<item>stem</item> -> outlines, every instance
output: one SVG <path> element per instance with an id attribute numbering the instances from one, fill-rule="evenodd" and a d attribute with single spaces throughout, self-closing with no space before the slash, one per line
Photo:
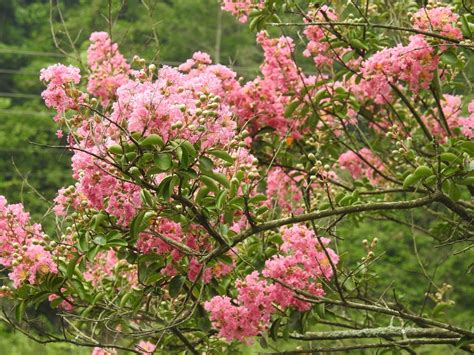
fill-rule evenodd
<path id="1" fill-rule="evenodd" d="M 363 338 L 397 337 L 420 338 L 430 337 L 431 338 L 454 338 L 459 337 L 459 334 L 451 331 L 439 328 L 414 328 L 392 327 L 380 327 L 378 328 L 360 329 L 354 330 L 332 331 L 312 332 L 308 332 L 303 335 L 294 336 L 293 339 L 304 340 L 331 340 Z"/>
<path id="2" fill-rule="evenodd" d="M 408 99 L 400 90 L 396 85 L 392 84 L 390 84 L 390 85 L 410 111 L 419 125 L 430 142 L 434 140 L 430 132 L 424 123 L 421 117 L 415 109 Z"/>
<path id="3" fill-rule="evenodd" d="M 314 348 L 302 350 L 294 350 L 282 352 L 260 353 L 263 354 L 296 354 L 301 353 L 306 354 L 313 353 L 311 354 L 322 352 L 335 352 L 348 351 L 362 349 L 387 348 L 393 348 L 408 345 L 426 345 L 430 344 L 435 345 L 452 344 L 456 344 L 459 340 L 459 338 L 449 338 L 445 339 L 414 339 L 404 340 L 393 342 L 387 343 L 383 343 L 361 344 L 349 346 L 324 347 Z"/>
<path id="4" fill-rule="evenodd" d="M 357 23 L 350 22 L 326 21 L 316 21 L 314 22 L 301 23 L 296 22 L 290 23 L 268 23 L 268 25 L 274 27 L 293 26 L 297 26 L 302 27 L 314 25 L 315 26 L 343 26 L 364 27 L 368 27 L 388 29 L 400 31 L 410 32 L 418 34 L 422 34 L 431 37 L 448 41 L 449 42 L 455 43 L 467 49 L 474 50 L 472 46 L 461 45 L 459 40 L 445 36 L 432 32 L 419 30 L 414 28 L 379 24 Z"/>
<path id="5" fill-rule="evenodd" d="M 386 202 L 374 203 L 363 205 L 358 205 L 308 213 L 286 218 L 279 219 L 260 224 L 237 235 L 234 239 L 231 245 L 222 245 L 210 253 L 205 259 L 207 261 L 237 245 L 249 237 L 257 233 L 280 227 L 286 225 L 320 219 L 337 215 L 370 211 L 387 210 L 399 210 L 416 208 L 430 204 L 433 202 L 440 200 L 442 194 L 437 193 L 432 195 L 409 201 L 397 202 Z"/>

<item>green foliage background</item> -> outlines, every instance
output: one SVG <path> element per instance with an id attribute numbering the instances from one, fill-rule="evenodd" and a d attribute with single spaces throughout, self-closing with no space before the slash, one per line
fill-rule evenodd
<path id="1" fill-rule="evenodd" d="M 219 57 L 221 63 L 234 66 L 236 71 L 244 77 L 252 77 L 257 73 L 261 54 L 255 43 L 255 35 L 226 13 L 220 13 L 216 0 L 128 0 L 122 8 L 120 1 L 114 1 L 110 15 L 106 0 L 60 0 L 61 13 L 55 8 L 51 9 L 49 0 L 1 0 L 0 6 L 0 116 L 0 194 L 5 195 L 10 203 L 23 202 L 35 220 L 41 222 L 49 233 L 54 232 L 54 217 L 48 210 L 58 188 L 71 183 L 69 167 L 70 155 L 67 151 L 42 147 L 31 143 L 51 145 L 65 144 L 55 137 L 56 128 L 52 118 L 53 114 L 44 107 L 40 98 L 42 85 L 37 77 L 41 68 L 59 61 L 79 65 L 75 59 L 64 57 L 56 47 L 51 34 L 53 29 L 58 44 L 66 53 L 74 53 L 71 41 L 84 62 L 88 36 L 93 31 L 108 31 L 110 27 L 107 17 L 113 18 L 113 40 L 119 42 L 121 50 L 129 60 L 137 52 L 148 61 L 173 64 L 183 62 L 198 50 L 210 53 L 214 58 Z M 348 221 L 337 230 L 340 237 L 345 238 L 344 249 L 339 250 L 345 264 L 356 264 L 366 253 L 361 240 L 379 238 L 379 243 L 375 251 L 381 258 L 371 266 L 368 272 L 373 273 L 380 291 L 387 289 L 406 301 L 415 309 L 422 307 L 420 296 L 426 292 L 427 281 L 420 269 L 419 262 L 438 285 L 445 282 L 453 285 L 454 305 L 444 311 L 452 321 L 460 322 L 469 327 L 470 313 L 474 306 L 472 282 L 466 282 L 470 264 L 460 262 L 469 258 L 452 258 L 445 264 L 446 254 L 454 251 L 437 248 L 433 240 L 409 226 L 403 227 L 391 222 L 365 223 L 354 229 L 355 221 Z M 39 345 L 0 324 L 0 353 L 7 355 L 29 354 L 90 353 L 87 349 L 76 349 L 63 345 Z M 400 219 L 413 218 L 415 226 L 420 216 L 400 215 Z M 220 48 L 217 43 L 219 22 L 221 33 Z M 434 305 L 429 299 L 424 309 L 432 309 Z M 420 262 L 414 253 L 415 240 Z M 69 41 L 65 28 L 70 35 Z"/>

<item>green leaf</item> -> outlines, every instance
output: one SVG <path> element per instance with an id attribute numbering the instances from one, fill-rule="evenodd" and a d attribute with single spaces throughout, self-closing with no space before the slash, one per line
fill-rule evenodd
<path id="1" fill-rule="evenodd" d="M 265 349 L 268 348 L 268 336 L 265 331 L 264 333 L 261 334 L 259 341 L 261 347 Z"/>
<path id="2" fill-rule="evenodd" d="M 216 208 L 220 210 L 223 206 L 227 195 L 227 192 L 225 191 L 221 191 L 218 195 L 216 201 Z"/>
<path id="3" fill-rule="evenodd" d="M 467 15 L 464 15 L 460 17 L 461 25 L 461 30 L 465 38 L 470 38 L 472 37 L 472 31 L 471 33 L 469 22 L 466 16 Z"/>
<path id="4" fill-rule="evenodd" d="M 217 259 L 220 261 L 224 262 L 226 264 L 231 265 L 233 264 L 233 260 L 229 255 L 223 254 L 224 255 L 220 255 Z"/>
<path id="5" fill-rule="evenodd" d="M 159 154 L 158 154 L 154 161 L 155 161 L 155 165 L 158 169 L 162 171 L 166 171 L 169 170 L 172 164 L 171 156 L 169 154 L 165 153 L 161 153 Z"/>
<path id="6" fill-rule="evenodd" d="M 440 155 L 440 157 L 441 161 L 447 162 L 451 162 L 450 163 L 457 161 L 456 160 L 460 158 L 459 157 L 452 153 L 448 152 L 445 152 Z"/>
<path id="7" fill-rule="evenodd" d="M 445 303 L 438 303 L 433 309 L 432 313 L 434 317 L 440 316 L 439 315 L 444 313 L 444 312 L 449 306 L 449 304 Z"/>
<path id="8" fill-rule="evenodd" d="M 162 147 L 164 146 L 164 142 L 162 138 L 159 135 L 155 134 L 150 134 L 150 135 L 146 137 L 142 140 L 140 144 L 146 146 L 157 146 Z"/>
<path id="9" fill-rule="evenodd" d="M 119 155 L 123 153 L 122 146 L 118 145 L 119 144 L 115 144 L 108 147 L 108 152 L 114 155 Z"/>
<path id="10" fill-rule="evenodd" d="M 179 294 L 184 283 L 185 279 L 183 276 L 177 275 L 170 280 L 169 287 L 169 293 L 172 298 L 176 298 Z"/>
<path id="11" fill-rule="evenodd" d="M 321 100 L 329 96 L 327 89 L 320 89 L 315 95 L 312 101 L 313 101 L 313 103 L 317 108 L 319 105 Z"/>
<path id="12" fill-rule="evenodd" d="M 409 174 L 404 180 L 403 184 L 403 188 L 406 189 L 414 185 L 421 179 L 417 177 L 417 176 L 413 174 Z"/>
<path id="13" fill-rule="evenodd" d="M 298 101 L 294 101 L 287 105 L 285 111 L 284 116 L 287 118 L 291 117 L 291 116 L 299 105 L 300 105 L 300 101 L 296 100 Z"/>
<path id="14" fill-rule="evenodd" d="M 466 152 L 471 156 L 474 156 L 474 142 L 469 141 L 465 141 L 460 144 L 461 149 Z"/>
<path id="15" fill-rule="evenodd" d="M 199 190 L 196 195 L 195 199 L 196 203 L 201 204 L 201 201 L 209 194 L 210 190 L 208 187 L 204 187 L 200 189 Z"/>
<path id="16" fill-rule="evenodd" d="M 199 158 L 199 169 L 203 172 L 212 171 L 214 166 L 212 160 L 206 157 L 203 156 Z"/>
<path id="17" fill-rule="evenodd" d="M 119 305 L 121 307 L 125 306 L 131 298 L 133 296 L 134 292 L 132 291 L 128 291 L 128 292 L 124 294 L 120 300 Z"/>
<path id="18" fill-rule="evenodd" d="M 101 246 L 97 245 L 88 250 L 86 257 L 89 261 L 93 261 L 98 252 Z"/>
<path id="19" fill-rule="evenodd" d="M 320 303 L 315 306 L 316 313 L 319 315 L 320 318 L 324 319 L 325 317 L 325 305 L 324 303 Z"/>
<path id="20" fill-rule="evenodd" d="M 52 301 L 49 303 L 50 307 L 54 309 L 58 307 L 60 303 L 61 304 L 64 300 L 64 299 L 60 297 L 56 298 Z"/>
<path id="21" fill-rule="evenodd" d="M 195 147 L 188 141 L 184 141 L 181 143 L 181 147 L 182 147 L 184 151 L 186 151 L 190 159 L 190 160 L 194 160 L 196 158 L 197 154 Z"/>
<path id="22" fill-rule="evenodd" d="M 470 177 L 465 178 L 458 181 L 456 183 L 460 185 L 464 185 L 466 186 L 470 185 L 474 185 L 474 176 L 470 176 Z"/>
<path id="23" fill-rule="evenodd" d="M 78 295 L 80 299 L 85 300 L 87 297 L 87 295 L 83 285 L 80 281 L 74 279 L 70 281 L 74 289 Z"/>
<path id="24" fill-rule="evenodd" d="M 444 52 L 441 57 L 441 61 L 446 64 L 448 64 L 454 66 L 458 63 L 458 59 L 456 55 L 454 53 L 450 52 Z"/>
<path id="25" fill-rule="evenodd" d="M 109 246 L 128 246 L 128 244 L 126 240 L 110 240 L 112 241 L 108 241 L 106 245 Z"/>
<path id="26" fill-rule="evenodd" d="M 197 325 L 198 323 L 199 328 L 205 332 L 208 332 L 211 328 L 211 323 L 208 317 L 207 313 L 202 306 L 203 305 L 198 304 L 196 311 Z"/>
<path id="27" fill-rule="evenodd" d="M 448 191 L 449 196 L 452 200 L 457 201 L 461 198 L 461 194 L 462 194 L 461 190 L 456 184 L 452 183 L 451 183 L 449 187 L 449 193 Z"/>
<path id="28" fill-rule="evenodd" d="M 209 192 L 209 190 L 213 192 L 217 195 L 219 193 L 219 189 L 217 185 L 215 184 L 214 180 L 207 176 L 203 175 L 198 178 L 207 186 Z M 204 191 L 203 192 L 204 194 Z"/>
<path id="29" fill-rule="evenodd" d="M 260 194 L 259 195 L 253 196 L 253 197 L 249 199 L 249 204 L 258 204 L 262 202 L 267 200 L 268 199 L 266 195 Z"/>
<path id="30" fill-rule="evenodd" d="M 143 202 L 150 207 L 154 207 L 153 197 L 150 192 L 146 189 L 143 188 L 140 193 L 141 198 L 142 202 Z"/>
<path id="31" fill-rule="evenodd" d="M 457 343 L 454 345 L 459 348 L 469 345 L 472 343 L 474 343 L 474 339 L 472 337 L 468 337 L 467 335 L 462 337 L 461 337 Z"/>
<path id="32" fill-rule="evenodd" d="M 369 50 L 368 46 L 360 40 L 356 38 L 352 39 L 349 40 L 349 41 L 352 47 L 354 48 L 366 50 Z"/>
<path id="33" fill-rule="evenodd" d="M 19 324 L 22 320 L 26 309 L 26 301 L 23 301 L 17 305 L 15 309 L 15 317 L 18 323 L 19 321 Z"/>
<path id="34" fill-rule="evenodd" d="M 431 168 L 425 165 L 424 165 L 422 166 L 417 167 L 413 174 L 414 175 L 419 179 L 424 179 L 434 174 Z"/>
<path id="35" fill-rule="evenodd" d="M 272 324 L 269 331 L 271 337 L 275 342 L 278 341 L 278 331 L 280 326 L 281 320 L 281 318 L 277 318 Z"/>
<path id="36" fill-rule="evenodd" d="M 141 211 L 133 218 L 130 224 L 130 235 L 132 239 L 132 240 L 136 240 L 138 237 L 139 232 L 141 232 L 142 231 L 138 229 L 141 227 L 142 223 L 145 213 L 145 211 Z"/>
<path id="37" fill-rule="evenodd" d="M 226 176 L 220 173 L 214 172 L 206 172 L 205 174 L 209 177 L 213 179 L 225 187 L 228 188 L 230 187 L 229 181 L 228 181 Z"/>
<path id="38" fill-rule="evenodd" d="M 234 163 L 234 159 L 226 152 L 222 150 L 209 150 L 208 153 L 231 164 Z"/>
<path id="39" fill-rule="evenodd" d="M 99 235 L 94 238 L 93 242 L 98 245 L 103 246 L 107 244 L 107 241 L 104 236 L 100 235 Z"/>
<path id="40" fill-rule="evenodd" d="M 82 255 L 77 255 L 69 262 L 66 273 L 66 277 L 69 279 L 71 278 L 76 268 L 77 264 L 78 261 L 81 256 Z"/>
<path id="41" fill-rule="evenodd" d="M 178 182 L 178 178 L 175 176 L 169 176 L 164 178 L 158 187 L 157 191 L 160 196 L 165 200 L 169 200 L 169 198 L 170 198 L 174 188 Z"/>

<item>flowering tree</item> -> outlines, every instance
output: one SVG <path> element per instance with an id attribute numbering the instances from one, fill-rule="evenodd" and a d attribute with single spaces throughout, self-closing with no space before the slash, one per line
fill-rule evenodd
<path id="1" fill-rule="evenodd" d="M 448 344 L 472 351 L 473 332 L 465 327 L 436 319 L 434 312 L 412 310 L 393 294 L 375 291 L 370 273 L 377 241 L 365 242 L 367 255 L 354 265 L 343 262 L 351 249 L 336 232 L 338 224 L 348 220 L 355 226 L 362 220 L 405 222 L 394 212 L 408 210 L 413 216 L 432 215 L 412 225 L 442 244 L 455 243 L 472 247 L 474 176 L 474 103 L 456 93 L 455 85 L 463 76 L 466 56 L 472 54 L 472 18 L 460 3 L 455 10 L 441 5 L 418 8 L 407 24 L 387 25 L 386 14 L 368 1 L 328 5 L 287 0 L 245 1 L 225 0 L 222 6 L 255 31 L 264 55 L 260 76 L 244 84 L 230 68 L 212 62 L 209 54 L 198 52 L 178 68 L 155 66 L 136 56 L 129 64 L 105 31 L 91 34 L 87 58 L 88 70 L 83 81 L 79 68 L 57 64 L 42 70 L 40 76 L 47 86 L 42 95 L 46 105 L 57 110 L 58 137 L 67 134 L 67 148 L 73 152 L 72 171 L 76 184 L 59 190 L 54 209 L 57 216 L 57 235 L 48 237 L 19 204 L 10 205 L 0 197 L 0 263 L 7 272 L 1 281 L 0 296 L 13 300 L 15 315 L 4 309 L 4 320 L 40 342 L 67 342 L 93 348 L 93 354 L 112 354 L 122 350 L 145 354 L 156 352 L 232 352 L 258 338 L 262 347 L 289 344 L 293 352 L 385 348 L 404 349 L 413 354 L 412 346 Z M 24 310 L 46 302 L 59 311 L 62 329 L 60 333 L 39 328 Z M 327 347 L 316 342 L 351 339 L 350 345 Z M 436 308 L 446 303 L 443 285 L 434 296 Z M 283 36 L 272 35 L 264 29 L 282 29 Z M 378 338 L 377 342 L 359 342 L 359 338 Z M 428 231 L 436 219 L 443 222 Z"/>

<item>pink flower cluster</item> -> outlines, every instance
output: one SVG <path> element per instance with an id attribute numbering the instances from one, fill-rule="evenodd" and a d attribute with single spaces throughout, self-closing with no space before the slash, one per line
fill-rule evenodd
<path id="1" fill-rule="evenodd" d="M 248 16 L 252 10 L 256 9 L 263 8 L 264 4 L 264 0 L 222 0 L 222 10 L 230 12 L 233 16 L 237 17 L 240 22 L 243 23 L 247 22 Z"/>
<path id="2" fill-rule="evenodd" d="M 201 52 L 195 52 L 192 57 L 178 67 L 179 70 L 183 72 L 190 72 L 193 67 L 198 68 L 201 66 L 204 66 L 212 64 L 212 60 L 209 54 Z"/>
<path id="3" fill-rule="evenodd" d="M 61 297 L 63 299 L 61 302 L 58 306 L 58 308 L 67 312 L 71 312 L 74 308 L 73 301 L 72 297 L 68 296 L 64 297 L 64 295 L 54 294 L 52 294 L 48 296 L 49 303 Z M 62 293 L 66 292 L 67 288 L 61 288 L 61 293 Z"/>
<path id="4" fill-rule="evenodd" d="M 141 207 L 140 187 L 132 183 L 122 181 L 114 177 L 114 172 L 110 165 L 102 161 L 98 161 L 95 157 L 81 151 L 76 151 L 73 156 L 72 160 L 73 176 L 78 182 L 77 187 L 77 194 L 87 197 L 87 205 L 100 210 L 104 210 L 117 218 L 119 223 L 126 226 L 135 215 L 137 209 Z"/>
<path id="5" fill-rule="evenodd" d="M 141 340 L 137 345 L 137 347 L 136 347 L 139 352 L 144 355 L 150 355 L 154 353 L 156 348 L 156 345 L 148 341 Z"/>
<path id="6" fill-rule="evenodd" d="M 67 66 L 60 64 L 56 64 L 40 70 L 40 79 L 48 83 L 46 88 L 41 95 L 45 102 L 46 106 L 54 109 L 59 113 L 55 116 L 55 120 L 58 121 L 62 113 L 69 109 L 74 109 L 78 107 L 78 102 L 84 101 L 74 89 L 74 84 L 78 84 L 80 81 L 80 70 L 72 66 Z"/>
<path id="7" fill-rule="evenodd" d="M 228 273 L 233 270 L 234 266 L 221 262 L 216 263 L 213 267 L 207 267 L 202 270 L 203 266 L 196 257 L 188 256 L 186 259 L 184 254 L 177 248 L 171 245 L 167 241 L 159 238 L 162 236 L 180 243 L 198 252 L 206 250 L 209 251 L 213 248 L 206 235 L 199 226 L 191 226 L 187 233 L 183 231 L 180 224 L 164 218 L 157 218 L 150 226 L 147 230 L 141 233 L 136 245 L 137 249 L 144 254 L 152 254 L 170 256 L 170 261 L 162 271 L 162 273 L 168 276 L 174 276 L 181 270 L 184 265 L 187 269 L 188 280 L 195 281 L 200 274 L 202 279 L 205 283 L 209 283 L 213 277 L 220 277 Z"/>
<path id="8" fill-rule="evenodd" d="M 460 96 L 451 95 L 445 94 L 441 101 L 441 106 L 448 125 L 451 131 L 458 129 L 461 134 L 470 139 L 474 139 L 474 99 L 468 106 L 468 110 L 470 114 L 468 117 L 461 117 L 462 107 L 462 101 Z M 425 115 L 424 119 L 433 134 L 444 139 L 447 135 L 447 133 L 440 122 L 440 118 L 432 115 Z M 434 110 L 435 114 L 439 116 L 439 110 Z"/>
<path id="9" fill-rule="evenodd" d="M 223 81 L 212 71 L 211 66 L 197 70 L 193 70 L 188 74 L 184 74 L 175 69 L 168 67 L 161 69 L 157 80 L 153 82 L 148 81 L 140 82 L 130 80 L 127 84 L 121 86 L 117 91 L 117 99 L 113 105 L 112 120 L 127 123 L 130 131 L 136 132 L 157 133 L 166 140 L 178 137 L 189 140 L 192 144 L 201 140 L 203 150 L 215 145 L 224 146 L 235 136 L 236 123 L 232 117 L 232 113 L 228 105 L 220 101 L 220 95 L 224 95 Z M 184 69 L 191 69 L 192 65 Z M 206 127 L 199 130 L 199 126 Z M 174 127 L 179 124 L 179 128 Z"/>
<path id="10" fill-rule="evenodd" d="M 141 340 L 136 346 L 136 351 L 143 355 L 150 355 L 154 353 L 156 348 L 156 345 L 148 341 Z M 91 353 L 91 355 L 116 355 L 117 351 L 114 349 L 107 349 L 99 347 L 95 347 Z"/>
<path id="11" fill-rule="evenodd" d="M 269 207 L 274 207 L 271 199 L 275 199 L 276 204 L 285 212 L 292 212 L 297 214 L 302 212 L 302 207 L 296 207 L 301 201 L 303 197 L 301 190 L 297 184 L 301 177 L 292 178 L 281 168 L 277 167 L 272 169 L 268 172 L 266 194 L 269 198 L 268 203 Z"/>
<path id="12" fill-rule="evenodd" d="M 87 263 L 87 270 L 83 275 L 85 279 L 90 282 L 95 287 L 97 287 L 107 279 L 115 281 L 125 280 L 127 285 L 132 286 L 136 285 L 138 281 L 136 267 L 129 264 L 124 260 L 119 260 L 114 249 L 107 250 L 109 251 L 97 254 L 93 261 Z M 125 266 L 128 268 L 120 268 L 120 272 L 116 272 L 119 266 Z"/>
<path id="13" fill-rule="evenodd" d="M 290 37 L 270 38 L 266 32 L 261 32 L 257 34 L 257 42 L 263 47 L 265 60 L 261 67 L 261 71 L 264 77 L 258 77 L 244 86 L 240 92 L 240 99 L 236 104 L 236 109 L 239 117 L 242 122 L 249 122 L 254 131 L 262 127 L 267 126 L 274 128 L 279 134 L 284 135 L 289 132 L 296 136 L 299 136 L 298 129 L 302 122 L 298 120 L 292 120 L 285 117 L 285 108 L 289 101 L 288 92 L 298 92 L 303 89 L 306 78 L 299 71 L 293 60 L 294 43 Z"/>
<path id="14" fill-rule="evenodd" d="M 93 32 L 90 37 L 91 44 L 88 49 L 87 54 L 87 58 L 91 73 L 90 74 L 87 89 L 89 93 L 100 98 L 104 106 L 108 105 L 109 100 L 113 98 L 117 89 L 128 81 L 128 75 L 130 71 L 130 67 L 121 53 L 119 52 L 117 44 L 112 42 L 108 33 L 104 32 Z"/>
<path id="15" fill-rule="evenodd" d="M 463 37 L 461 30 L 456 26 L 459 16 L 448 7 L 436 7 L 431 9 L 423 8 L 419 9 L 414 15 L 412 20 L 414 28 L 428 32 L 438 32 L 444 36 L 455 39 L 462 39 Z"/>
<path id="16" fill-rule="evenodd" d="M 380 171 L 384 170 L 383 164 L 380 159 L 380 158 L 375 155 L 374 152 L 367 148 L 363 148 L 356 153 L 349 150 L 339 156 L 338 162 L 341 167 L 349 172 L 354 179 L 358 179 L 365 175 L 372 183 L 376 183 L 379 181 L 380 177 L 373 168 L 375 168 Z"/>
<path id="17" fill-rule="evenodd" d="M 91 355 L 116 355 L 117 353 L 118 352 L 114 349 L 107 349 L 99 347 L 94 347 L 91 353 Z"/>
<path id="18" fill-rule="evenodd" d="M 319 67 L 325 65 L 332 65 L 335 57 L 340 54 L 340 49 L 331 49 L 329 39 L 333 39 L 333 36 L 330 32 L 323 30 L 321 26 L 309 25 L 304 28 L 304 34 L 308 40 L 307 46 L 303 53 L 304 57 L 312 57 L 315 64 Z M 326 4 L 316 11 L 312 10 L 306 15 L 305 22 L 313 21 L 320 21 L 325 22 L 327 18 L 332 21 L 337 21 L 337 15 Z"/>
<path id="19" fill-rule="evenodd" d="M 217 296 L 205 303 L 205 308 L 209 313 L 214 326 L 219 330 L 219 335 L 225 338 L 229 341 L 236 340 L 248 342 L 248 338 L 256 335 L 268 328 L 271 317 L 277 310 L 276 305 L 283 310 L 289 307 L 302 311 L 310 310 L 311 304 L 299 299 L 297 295 L 291 288 L 301 290 L 320 297 L 325 294 L 322 285 L 318 280 L 323 279 L 330 280 L 333 275 L 332 265 L 337 265 L 339 258 L 333 250 L 326 247 L 330 241 L 325 238 L 319 238 L 310 230 L 304 226 L 282 227 L 283 242 L 281 249 L 282 254 L 276 255 L 265 263 L 265 266 L 261 273 L 254 271 L 243 280 L 238 280 L 236 284 L 238 292 L 238 297 L 234 300 L 226 296 Z"/>
<path id="20" fill-rule="evenodd" d="M 30 217 L 28 213 L 24 211 L 22 204 L 15 204 L 9 205 L 4 197 L 0 195 L 0 264 L 11 270 L 9 277 L 13 282 L 13 286 L 16 288 L 27 282 L 31 284 L 36 284 L 41 276 L 50 273 L 57 273 L 58 269 L 51 253 L 44 248 L 44 236 L 40 224 L 30 224 Z"/>
<path id="21" fill-rule="evenodd" d="M 376 53 L 362 63 L 361 68 L 362 79 L 359 84 L 354 84 L 353 89 L 357 96 L 363 101 L 370 99 L 379 104 L 384 104 L 392 99 L 392 90 L 390 85 L 398 85 L 402 82 L 407 83 L 410 90 L 416 94 L 422 89 L 427 89 L 433 78 L 433 72 L 438 67 L 439 58 L 435 53 L 434 49 L 425 39 L 422 35 L 410 36 L 410 41 L 407 46 L 399 45 L 393 48 L 386 48 Z"/>

